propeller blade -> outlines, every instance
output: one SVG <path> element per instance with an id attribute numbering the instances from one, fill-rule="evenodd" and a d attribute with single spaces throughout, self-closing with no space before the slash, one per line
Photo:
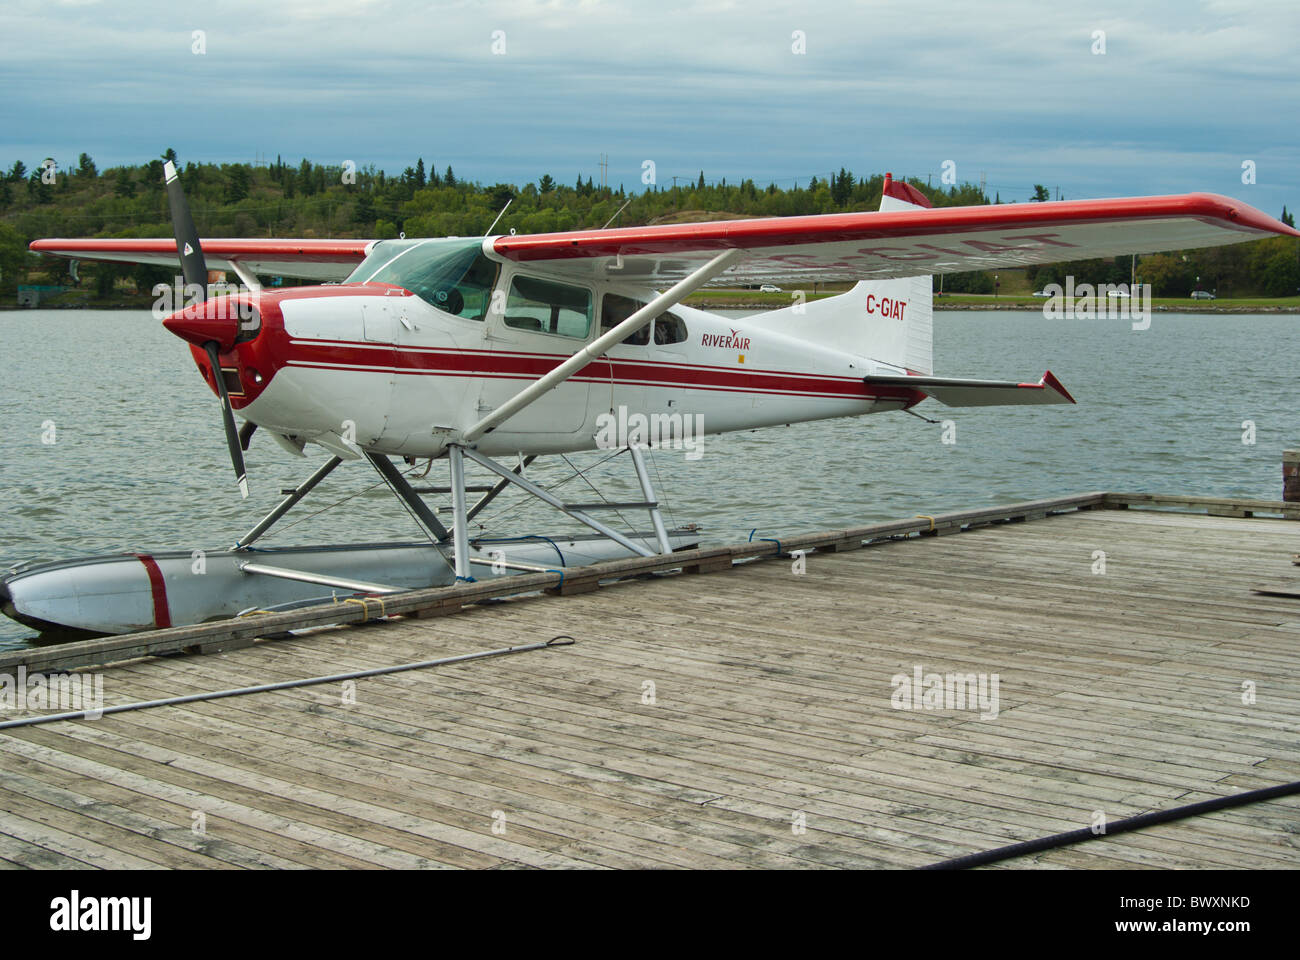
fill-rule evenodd
<path id="1" fill-rule="evenodd" d="M 234 467 L 240 492 L 243 498 L 248 498 L 248 487 L 239 430 L 236 426 L 232 407 L 221 370 L 218 344 L 214 341 L 209 341 L 205 347 L 217 385 L 222 406 L 225 431 L 232 463 Z"/>
<path id="2" fill-rule="evenodd" d="M 164 178 L 176 244 L 186 285 L 199 284 L 207 296 L 207 270 L 196 229 L 174 164 L 167 160 L 164 165 Z"/>

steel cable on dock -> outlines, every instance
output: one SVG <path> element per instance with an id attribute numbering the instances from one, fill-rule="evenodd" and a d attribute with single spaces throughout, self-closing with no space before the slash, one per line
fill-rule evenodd
<path id="1" fill-rule="evenodd" d="M 212 700 L 257 693 L 284 690 L 391 674 L 425 668 L 464 662 L 574 644 L 574 639 L 567 635 L 560 635 L 546 641 L 520 646 L 503 648 L 424 661 L 296 680 L 187 695 L 106 707 L 101 710 L 84 710 L 22 718 L 0 723 L 0 730 L 73 719 L 95 719 L 104 715 L 157 707 Z"/>
<path id="2" fill-rule="evenodd" d="M 1103 838 L 1148 827 L 1234 807 L 1300 793 L 1300 781 L 1264 788 L 1230 796 L 1215 798 L 1165 810 L 1146 813 L 1123 819 L 1107 825 L 1104 832 L 1094 832 L 1093 828 L 1084 828 L 921 866 L 919 870 L 954 870 L 979 866 L 1085 841 Z"/>

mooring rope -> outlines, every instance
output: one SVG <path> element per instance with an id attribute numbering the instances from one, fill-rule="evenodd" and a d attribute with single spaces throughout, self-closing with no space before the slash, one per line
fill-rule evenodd
<path id="1" fill-rule="evenodd" d="M 23 718 L 0 723 L 0 729 L 10 729 L 65 720 L 96 718 L 105 715 L 164 706 L 219 699 L 250 694 L 284 690 L 384 675 L 538 650 L 551 647 L 572 645 L 576 641 L 569 635 L 559 635 L 547 641 L 449 657 L 338 674 L 166 698 L 107 707 L 100 710 L 83 710 Z"/>
<path id="2" fill-rule="evenodd" d="M 1155 825 L 1284 796 L 1300 793 L 1300 780 L 1293 783 L 1264 788 L 1224 797 L 1215 798 L 1165 810 L 1141 814 L 1107 824 L 1103 832 L 1095 832 L 1093 828 L 1085 828 L 1009 845 L 980 853 L 972 854 L 918 867 L 922 870 L 954 870 L 975 867 L 1089 840 L 1099 839 Z"/>

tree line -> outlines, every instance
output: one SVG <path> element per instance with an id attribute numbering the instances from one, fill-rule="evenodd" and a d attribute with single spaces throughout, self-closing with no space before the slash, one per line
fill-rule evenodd
<path id="1" fill-rule="evenodd" d="M 372 165 L 274 161 L 261 164 L 184 162 L 169 148 L 155 160 L 101 170 L 86 152 L 62 169 L 47 159 L 30 168 L 20 159 L 0 173 L 0 292 L 10 303 L 17 283 L 57 283 L 66 279 L 67 262 L 31 256 L 25 248 L 32 239 L 58 236 L 143 237 L 172 235 L 162 171 L 166 159 L 177 164 L 198 230 L 204 236 L 366 237 L 475 236 L 484 234 L 509 201 L 510 206 L 494 230 L 533 233 L 731 217 L 791 216 L 877 209 L 883 187 L 883 175 L 857 176 L 847 169 L 784 187 L 771 183 L 709 181 L 702 170 L 697 180 L 645 185 L 638 193 L 578 176 L 571 186 L 546 173 L 524 185 L 475 182 L 422 157 L 394 177 Z M 1153 283 L 1157 295 L 1180 296 L 1211 277 L 1221 293 L 1280 295 L 1295 293 L 1300 283 L 1300 262 L 1295 241 L 1279 238 L 1221 248 L 1142 257 L 1138 262 L 1139 279 Z M 1119 261 L 1030 268 L 1039 287 L 1071 272 L 1078 282 L 1127 282 L 1130 268 L 1128 257 Z M 92 282 L 102 296 L 125 278 L 144 290 L 168 272 L 157 268 L 85 263 L 78 272 L 83 283 Z M 937 207 L 994 203 L 974 184 L 934 186 L 918 178 L 906 178 Z M 992 292 L 992 277 L 982 272 L 947 276 L 945 291 Z M 1047 189 L 1036 184 L 1026 191 L 1025 200 L 1048 200 Z"/>

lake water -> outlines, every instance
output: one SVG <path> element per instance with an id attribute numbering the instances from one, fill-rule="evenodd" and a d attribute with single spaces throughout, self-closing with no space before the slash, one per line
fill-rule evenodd
<path id="1" fill-rule="evenodd" d="M 688 462 L 682 452 L 658 451 L 651 458 L 672 521 L 700 523 L 709 543 L 766 536 L 1096 490 L 1159 492 L 1279 499 L 1282 449 L 1300 442 L 1293 388 L 1300 316 L 1154 314 L 1149 330 L 1134 331 L 1127 320 L 1045 320 L 1039 313 L 951 311 L 935 316 L 935 368 L 940 375 L 1035 380 L 1049 367 L 1075 396 L 1079 406 L 950 409 L 928 400 L 917 411 L 955 424 L 955 443 L 944 444 L 942 429 L 900 412 L 708 438 L 703 458 Z M 240 501 L 228 462 L 218 403 L 202 383 L 186 348 L 145 311 L 0 311 L 0 408 L 3 430 L 0 483 L 6 502 L 0 526 L 0 570 L 19 560 L 139 550 L 228 546 L 276 503 L 280 487 L 295 485 L 328 456 L 316 450 L 308 461 L 292 458 L 264 436 L 255 437 L 247 457 L 252 496 Z M 418 530 L 368 467 L 349 463 L 338 470 L 271 533 L 267 545 L 420 538 Z M 486 511 L 500 534 L 569 531 L 578 525 L 547 509 L 502 497 Z M 636 499 L 630 464 L 624 456 L 591 474 L 609 499 Z M 572 472 L 563 459 L 547 458 L 530 467 L 529 476 L 547 486 Z M 32 631 L 0 617 L 0 648 L 23 646 Z M 596 499 L 580 479 L 563 487 L 570 500 Z M 603 458 L 594 452 L 568 458 L 584 469 Z M 430 481 L 445 485 L 445 466 L 437 463 Z M 1254 424 L 1254 443 L 1243 443 L 1244 420 Z"/>

